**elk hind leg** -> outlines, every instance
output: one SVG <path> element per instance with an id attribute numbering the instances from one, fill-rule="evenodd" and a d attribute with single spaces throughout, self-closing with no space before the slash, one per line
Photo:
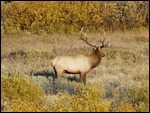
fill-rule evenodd
<path id="1" fill-rule="evenodd" d="M 53 67 L 55 74 L 53 77 L 53 93 L 56 94 L 57 93 L 56 89 L 57 90 L 58 79 L 62 74 L 63 73 L 62 69 L 57 67 Z"/>
<path id="2" fill-rule="evenodd" d="M 53 79 L 57 79 L 53 81 L 55 82 L 53 85 L 53 91 L 56 95 L 58 87 L 58 80 L 61 76 L 63 73 L 63 69 L 59 67 L 55 67 L 54 69 L 55 73 L 55 78 Z"/>
<path id="3" fill-rule="evenodd" d="M 55 67 L 53 67 L 54 72 L 53 79 L 53 93 L 56 94 L 56 80 L 55 80 L 57 77 L 57 72 Z"/>

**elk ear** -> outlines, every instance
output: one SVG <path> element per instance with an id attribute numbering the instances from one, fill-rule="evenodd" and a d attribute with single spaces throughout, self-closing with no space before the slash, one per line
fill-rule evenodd
<path id="1" fill-rule="evenodd" d="M 103 52 L 101 56 L 104 57 L 105 57 L 105 54 Z"/>
<path id="2" fill-rule="evenodd" d="M 101 57 L 105 57 L 105 55 L 101 50 Z"/>

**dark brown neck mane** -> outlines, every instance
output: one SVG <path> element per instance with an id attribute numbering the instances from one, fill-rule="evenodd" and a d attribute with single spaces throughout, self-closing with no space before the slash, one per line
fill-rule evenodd
<path id="1" fill-rule="evenodd" d="M 98 66 L 101 61 L 101 54 L 98 48 L 97 47 L 91 55 L 89 55 L 89 60 L 91 65 L 91 69 L 97 66 L 97 64 Z"/>

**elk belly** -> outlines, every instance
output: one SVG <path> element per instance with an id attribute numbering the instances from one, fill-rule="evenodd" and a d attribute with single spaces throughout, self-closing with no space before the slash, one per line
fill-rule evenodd
<path id="1" fill-rule="evenodd" d="M 64 65 L 63 66 L 66 73 L 71 74 L 79 74 L 79 73 L 84 71 L 89 70 L 90 67 L 89 64 L 88 60 L 85 58 L 78 57 L 78 58 L 67 57 L 65 60 Z"/>
<path id="2" fill-rule="evenodd" d="M 80 74 L 80 71 L 72 71 L 64 70 L 64 73 L 71 74 Z"/>

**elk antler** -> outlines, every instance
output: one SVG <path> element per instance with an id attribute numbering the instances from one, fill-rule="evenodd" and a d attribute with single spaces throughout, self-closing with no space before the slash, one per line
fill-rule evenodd
<path id="1" fill-rule="evenodd" d="M 109 41 L 105 44 L 104 45 L 105 37 L 102 42 L 102 39 L 101 41 L 102 45 L 100 47 L 101 49 L 108 46 L 109 42 Z"/>
<path id="2" fill-rule="evenodd" d="M 95 45 L 90 44 L 87 39 L 87 34 L 83 33 L 83 28 L 84 28 L 83 26 L 80 32 L 80 39 L 84 41 L 85 42 L 87 42 L 85 43 L 92 47 L 97 48 L 97 46 Z M 86 35 L 85 39 L 84 37 L 83 34 L 84 35 Z"/>
<path id="3" fill-rule="evenodd" d="M 109 41 L 105 44 L 104 45 L 105 37 L 105 31 L 103 29 L 103 33 L 104 37 L 103 41 L 101 40 L 100 40 L 102 45 L 98 47 L 102 48 L 101 49 L 108 46 L 109 42 Z"/>

